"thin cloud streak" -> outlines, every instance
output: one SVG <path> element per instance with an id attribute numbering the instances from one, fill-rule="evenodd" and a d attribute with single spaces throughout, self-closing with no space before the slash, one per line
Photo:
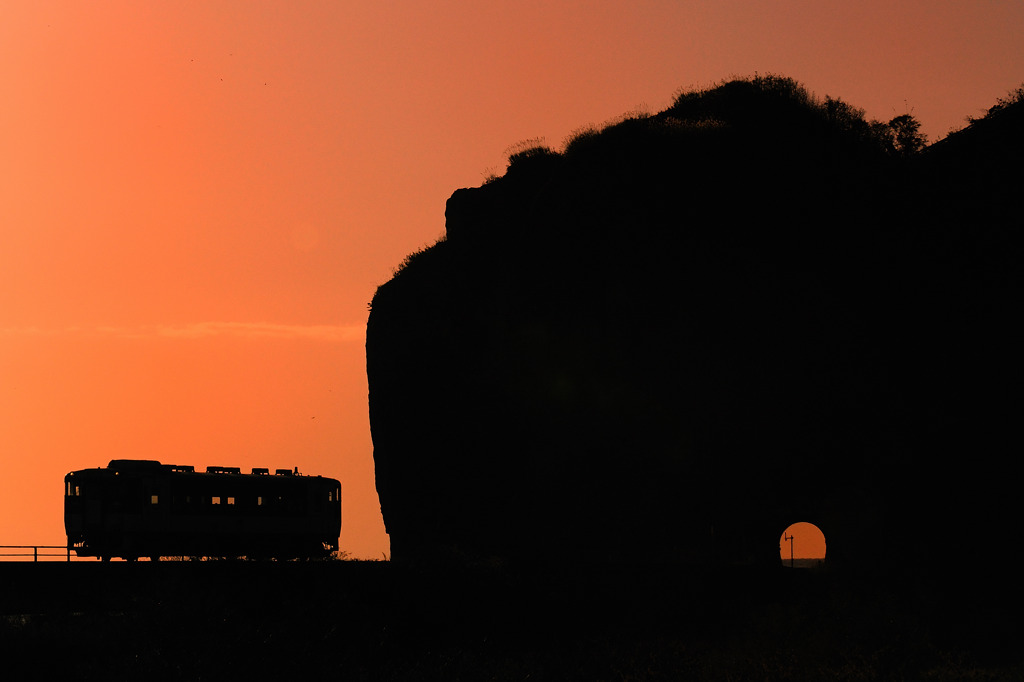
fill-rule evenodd
<path id="1" fill-rule="evenodd" d="M 36 327 L 18 327 L 0 328 L 0 338 L 31 337 L 85 336 L 130 339 L 177 339 L 188 340 L 224 337 L 308 340 L 331 342 L 362 342 L 365 337 L 365 324 L 329 325 L 295 325 L 260 322 L 200 322 L 181 325 L 152 325 L 129 327 L 117 326 L 71 327 L 59 329 L 48 329 Z"/>

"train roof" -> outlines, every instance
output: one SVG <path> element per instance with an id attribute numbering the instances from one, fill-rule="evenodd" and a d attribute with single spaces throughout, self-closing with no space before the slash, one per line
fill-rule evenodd
<path id="1" fill-rule="evenodd" d="M 106 468 L 99 467 L 80 471 L 111 471 L 115 473 L 124 472 L 162 472 L 192 474 L 235 475 L 250 477 L 256 476 L 281 477 L 301 477 L 297 467 L 293 469 L 277 468 L 271 473 L 270 468 L 253 467 L 250 473 L 243 473 L 239 467 L 207 466 L 205 472 L 196 470 L 194 466 L 188 465 L 165 464 L 156 460 L 132 459 L 114 459 L 109 462 Z M 323 478 L 321 475 L 314 478 Z"/>

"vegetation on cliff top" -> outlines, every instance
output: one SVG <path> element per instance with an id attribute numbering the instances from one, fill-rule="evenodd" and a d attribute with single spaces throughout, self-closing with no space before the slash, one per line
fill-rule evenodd
<path id="1" fill-rule="evenodd" d="M 920 131 L 920 124 L 912 114 L 902 114 L 886 122 L 866 119 L 864 111 L 830 95 L 821 100 L 794 79 L 770 74 L 722 82 L 710 88 L 686 90 L 679 93 L 669 108 L 657 114 L 631 113 L 600 129 L 590 126 L 579 129 L 567 138 L 560 153 L 536 140 L 529 140 L 513 146 L 508 161 L 509 172 L 523 165 L 549 161 L 562 156 L 571 158 L 591 145 L 627 130 L 689 135 L 717 132 L 724 127 L 741 127 L 759 131 L 772 130 L 776 134 L 799 130 L 803 136 L 813 131 L 820 136 L 836 138 L 892 156 L 909 156 L 924 150 L 928 140 Z"/>

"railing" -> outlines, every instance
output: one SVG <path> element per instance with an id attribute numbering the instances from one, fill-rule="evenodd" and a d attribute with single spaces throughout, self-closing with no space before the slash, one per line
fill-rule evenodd
<path id="1" fill-rule="evenodd" d="M 71 547 L 63 545 L 57 546 L 33 545 L 35 546 L 0 546 L 0 562 L 12 558 L 23 558 L 32 557 L 33 562 L 38 562 L 40 558 L 65 557 L 67 562 L 71 562 Z M 60 554 L 48 550 L 61 550 Z M 11 550 L 25 550 L 23 551 L 9 551 Z M 32 550 L 30 553 L 26 550 Z"/>

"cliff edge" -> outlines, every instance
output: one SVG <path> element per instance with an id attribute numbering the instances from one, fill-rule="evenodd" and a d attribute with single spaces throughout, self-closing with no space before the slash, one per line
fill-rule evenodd
<path id="1" fill-rule="evenodd" d="M 778 564 L 778 537 L 792 521 L 812 521 L 826 533 L 830 563 L 858 566 L 884 553 L 914 564 L 950 560 L 963 533 L 1003 543 L 1015 505 L 1008 477 L 1020 440 L 1015 427 L 1021 371 L 1012 323 L 1021 308 L 1016 193 L 1021 185 L 1021 106 L 1018 100 L 927 148 L 910 116 L 879 124 L 838 99 L 817 100 L 792 79 L 769 76 L 724 83 L 707 91 L 684 93 L 664 112 L 578 133 L 560 152 L 537 146 L 512 155 L 505 176 L 453 194 L 446 207 L 446 237 L 409 258 L 373 298 L 366 343 L 370 418 L 379 498 L 396 561 L 546 561 L 626 563 Z"/>

